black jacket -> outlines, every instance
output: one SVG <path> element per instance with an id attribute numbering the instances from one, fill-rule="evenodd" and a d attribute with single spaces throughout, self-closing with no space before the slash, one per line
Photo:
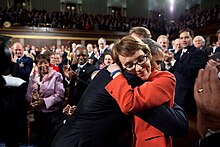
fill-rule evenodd
<path id="1" fill-rule="evenodd" d="M 183 54 L 181 58 L 180 57 L 182 50 L 181 50 L 174 55 L 174 57 L 176 61 L 173 67 L 174 75 L 176 79 L 175 99 L 174 97 L 174 99 L 176 103 L 186 110 L 187 113 L 195 116 L 196 114 L 196 104 L 195 104 L 193 91 L 195 80 L 197 76 L 199 69 L 204 68 L 206 64 L 207 58 L 207 57 L 203 51 L 194 47 L 195 46 L 190 46 L 187 51 L 187 52 Z"/>
<path id="2" fill-rule="evenodd" d="M 132 135 L 130 118 L 123 114 L 120 109 L 116 102 L 108 93 L 105 89 L 105 87 L 111 79 L 108 71 L 105 69 L 100 71 L 89 85 L 84 93 L 81 98 L 74 114 L 68 118 L 66 122 L 56 136 L 52 144 L 52 147 L 88 147 L 86 146 L 93 147 L 129 147 L 131 144 L 132 138 L 131 140 Z"/>
<path id="3" fill-rule="evenodd" d="M 70 93 L 68 99 L 68 104 L 73 105 L 77 105 L 83 93 L 87 87 L 91 80 L 91 74 L 96 70 L 95 66 L 87 62 L 80 71 L 78 77 L 74 77 L 71 79 L 70 86 Z M 76 63 L 75 65 L 71 65 L 72 70 L 74 71 L 78 68 Z"/>

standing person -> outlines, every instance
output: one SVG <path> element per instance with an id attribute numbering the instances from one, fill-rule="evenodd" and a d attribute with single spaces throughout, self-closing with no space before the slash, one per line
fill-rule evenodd
<path id="1" fill-rule="evenodd" d="M 174 55 L 176 53 L 181 49 L 182 49 L 181 45 L 180 40 L 178 37 L 177 39 L 175 39 L 173 47 L 174 50 L 173 51 Z"/>
<path id="2" fill-rule="evenodd" d="M 24 98 L 25 93 L 26 89 L 26 82 L 20 78 L 16 77 L 14 77 L 15 75 L 15 70 L 17 66 L 17 64 L 11 61 L 11 55 L 7 45 L 7 43 L 11 37 L 5 36 L 0 35 L 0 92 L 0 125 L 0 141 L 6 142 L 5 143 L 6 147 L 19 147 L 19 138 L 21 129 L 20 128 L 20 111 L 19 111 L 21 108 L 20 104 L 20 100 Z"/>
<path id="3" fill-rule="evenodd" d="M 114 74 L 109 72 L 105 68 L 100 71 L 90 83 L 81 98 L 73 115 L 68 118 L 66 122 L 59 131 L 52 143 L 52 147 L 61 147 L 59 146 L 67 147 L 71 146 L 78 147 L 87 145 L 93 147 L 127 147 L 132 146 L 132 138 L 131 117 L 125 115 L 121 111 L 117 103 L 105 89 L 105 86 L 111 81 Z M 160 110 L 159 112 L 154 109 L 148 111 L 142 118 L 150 122 L 154 122 L 158 128 L 162 128 L 168 132 L 172 130 L 178 134 L 177 132 L 182 133 L 186 131 L 187 126 L 186 119 L 182 117 L 184 114 L 180 111 L 181 116 L 177 113 L 169 113 L 169 109 L 163 110 L 159 108 Z M 131 45 L 135 48 L 146 47 L 145 45 L 137 46 L 137 44 Z M 158 116 L 157 121 L 154 117 Z M 164 122 L 165 122 L 170 125 L 165 125 Z M 164 120 L 166 118 L 170 119 Z M 161 122 L 158 121 L 162 120 Z"/>
<path id="4" fill-rule="evenodd" d="M 91 80 L 91 76 L 94 71 L 96 70 L 95 66 L 89 63 L 88 62 L 88 52 L 86 48 L 82 46 L 80 46 L 76 48 L 75 52 L 75 56 L 77 63 L 75 64 L 70 65 L 71 70 L 76 74 L 72 74 L 72 77 L 70 77 L 70 82 L 69 87 L 70 85 L 70 91 L 67 102 L 68 104 L 73 106 L 74 104 L 76 107 L 83 93 Z"/>
<path id="5" fill-rule="evenodd" d="M 143 27 L 133 27 L 129 30 L 129 34 L 135 37 L 137 37 L 141 39 L 141 40 L 145 38 L 151 38 L 152 37 L 151 33 L 147 28 Z"/>
<path id="6" fill-rule="evenodd" d="M 161 71 L 161 64 L 164 60 L 165 53 L 164 55 L 163 49 L 158 43 L 153 40 L 149 38 L 144 38 L 146 39 L 141 40 L 150 47 L 152 58 L 150 62 L 151 62 L 151 69 L 152 71 L 156 69 L 160 71 Z"/>
<path id="7" fill-rule="evenodd" d="M 106 39 L 102 38 L 99 38 L 98 43 L 98 51 L 99 55 L 97 56 L 95 53 L 95 58 L 99 59 L 96 61 L 95 62 L 95 66 L 98 70 L 99 69 L 99 65 L 102 63 L 103 55 L 107 52 L 109 52 L 109 49 L 107 45 L 106 44 Z"/>
<path id="8" fill-rule="evenodd" d="M 95 57 L 94 49 L 92 44 L 90 43 L 88 43 L 86 47 L 88 51 L 88 55 L 89 63 L 91 64 L 95 63 L 97 59 Z"/>
<path id="9" fill-rule="evenodd" d="M 219 29 L 216 34 L 217 40 L 216 44 L 216 48 L 214 50 L 213 48 L 213 53 L 215 53 L 220 52 L 220 29 Z"/>
<path id="10" fill-rule="evenodd" d="M 60 72 L 59 67 L 58 68 L 55 64 L 55 53 L 49 50 L 46 50 L 43 54 L 48 57 L 50 58 L 50 67 L 54 70 L 58 72 Z"/>
<path id="11" fill-rule="evenodd" d="M 14 54 L 14 58 L 13 56 L 12 61 L 16 63 L 16 66 L 14 74 L 15 77 L 18 77 L 26 81 L 26 83 L 28 83 L 30 74 L 32 70 L 33 66 L 33 62 L 32 58 L 29 57 L 24 54 L 24 45 L 19 42 L 15 42 L 12 47 Z M 27 144 L 27 111 L 28 107 L 27 103 L 25 99 L 26 88 L 24 88 L 23 96 L 24 97 L 20 99 L 20 109 L 17 111 L 20 111 L 19 116 L 20 114 L 20 136 L 19 134 L 21 144 Z M 27 84 L 26 85 L 27 87 Z"/>
<path id="12" fill-rule="evenodd" d="M 168 103 L 171 108 L 174 102 L 175 82 L 175 78 L 171 73 L 164 71 L 158 71 L 155 67 L 152 70 L 150 62 L 151 60 L 151 54 L 149 48 L 144 46 L 146 45 L 139 40 L 132 37 L 128 38 L 124 38 L 119 42 L 115 44 L 112 51 L 113 53 L 113 58 L 116 64 L 112 65 L 107 68 L 110 73 L 114 73 L 113 80 L 109 82 L 105 88 L 108 92 L 117 102 L 119 106 L 123 113 L 130 115 L 134 114 L 142 110 L 149 109 L 158 106 L 162 105 L 164 103 Z M 152 147 L 156 146 L 167 147 L 172 147 L 172 141 L 171 137 L 167 136 L 156 128 L 145 122 L 141 119 L 135 115 L 133 122 L 134 138 L 135 146 L 138 147 L 147 146 Z M 135 74 L 145 82 L 141 86 L 133 88 L 128 84 L 126 78 L 121 74 L 121 70 L 126 70 L 131 73 Z"/>
<path id="13" fill-rule="evenodd" d="M 186 111 L 188 115 L 195 116 L 196 114 L 196 107 L 194 99 L 193 89 L 194 85 L 199 69 L 205 67 L 206 61 L 207 60 L 205 55 L 203 51 L 195 47 L 192 42 L 193 34 L 194 36 L 193 31 L 187 28 L 186 28 L 179 31 L 179 36 L 181 43 L 182 49 L 176 53 L 174 57 L 176 61 L 173 67 L 174 74 L 177 82 L 176 86 L 175 101 L 178 105 L 179 105 Z"/>
<path id="14" fill-rule="evenodd" d="M 33 66 L 33 60 L 29 57 L 27 57 L 24 53 L 24 48 L 22 44 L 18 42 L 17 42 L 13 44 L 12 48 L 14 53 L 14 57 L 12 59 L 16 64 L 17 62 L 16 73 L 17 77 L 19 77 L 26 81 L 27 82 L 28 82 L 30 73 L 31 73 Z"/>
<path id="15" fill-rule="evenodd" d="M 37 131 L 37 145 L 40 147 L 46 147 L 50 146 L 50 143 L 52 139 L 50 135 L 48 135 L 50 132 L 52 128 L 50 128 L 50 123 L 53 116 L 60 112 L 59 108 L 60 109 L 62 105 L 64 96 L 64 89 L 62 75 L 49 67 L 50 61 L 50 59 L 46 56 L 42 54 L 37 56 L 37 68 L 38 68 L 37 72 L 30 77 L 30 80 L 28 84 L 28 87 L 26 95 L 26 99 L 29 104 L 34 108 L 34 118 L 36 123 Z"/>
<path id="16" fill-rule="evenodd" d="M 205 38 L 204 40 L 203 36 L 199 35 L 197 36 L 193 39 L 193 44 L 196 48 L 200 49 L 204 49 L 203 48 L 205 45 Z"/>
<path id="17" fill-rule="evenodd" d="M 109 52 L 107 52 L 103 55 L 103 59 L 102 64 L 101 63 L 99 69 L 102 69 L 107 66 L 113 63 L 113 59 L 112 58 L 110 50 Z"/>

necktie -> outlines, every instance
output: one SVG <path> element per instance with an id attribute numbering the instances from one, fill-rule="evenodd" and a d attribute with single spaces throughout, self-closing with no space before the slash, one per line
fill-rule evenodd
<path id="1" fill-rule="evenodd" d="M 79 74 L 81 69 L 80 65 L 77 70 L 79 76 Z"/>
<path id="2" fill-rule="evenodd" d="M 180 58 L 185 54 L 187 50 L 185 50 L 183 49 L 181 54 L 180 57 Z"/>
<path id="3" fill-rule="evenodd" d="M 17 57 L 16 62 L 19 63 L 19 58 L 18 59 Z"/>

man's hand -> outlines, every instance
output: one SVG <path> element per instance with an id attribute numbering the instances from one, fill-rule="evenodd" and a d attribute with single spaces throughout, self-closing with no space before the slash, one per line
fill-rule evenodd
<path id="1" fill-rule="evenodd" d="M 220 85 L 220 80 L 217 75 L 218 69 L 214 66 L 207 65 L 204 70 L 200 69 L 198 76 L 195 83 L 194 90 L 194 95 L 198 110 L 197 119 L 197 127 L 200 134 L 202 137 L 206 133 L 207 129 L 218 130 L 220 129 L 220 101 L 219 97 Z"/>
<path id="2" fill-rule="evenodd" d="M 110 64 L 107 69 L 110 73 L 117 70 L 121 70 L 121 69 L 115 62 L 114 64 Z"/>

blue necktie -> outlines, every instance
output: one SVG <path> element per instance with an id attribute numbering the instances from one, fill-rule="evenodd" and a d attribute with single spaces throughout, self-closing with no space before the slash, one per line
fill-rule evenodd
<path id="1" fill-rule="evenodd" d="M 77 72 L 78 72 L 78 76 L 79 75 L 81 68 L 79 65 Z"/>
<path id="2" fill-rule="evenodd" d="M 18 58 L 17 58 L 16 61 L 18 64 L 20 59 Z"/>

